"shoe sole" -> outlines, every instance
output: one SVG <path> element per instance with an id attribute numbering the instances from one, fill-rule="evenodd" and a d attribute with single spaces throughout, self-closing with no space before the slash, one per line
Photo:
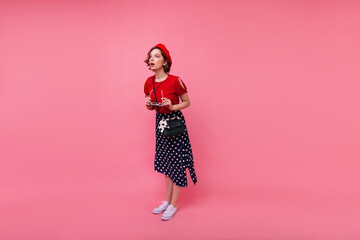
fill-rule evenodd
<path id="1" fill-rule="evenodd" d="M 159 214 L 164 212 L 165 211 L 167 210 L 165 209 L 163 210 L 153 210 L 152 212 L 155 214 Z"/>
<path id="2" fill-rule="evenodd" d="M 165 210 L 164 211 L 156 212 L 153 211 L 152 213 L 156 214 L 160 214 L 164 212 Z"/>

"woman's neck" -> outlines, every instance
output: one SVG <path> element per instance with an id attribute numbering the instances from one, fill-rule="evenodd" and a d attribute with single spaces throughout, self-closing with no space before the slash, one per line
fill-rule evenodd
<path id="1" fill-rule="evenodd" d="M 155 71 L 155 80 L 163 80 L 169 75 L 165 73 L 163 69 L 162 69 Z"/>

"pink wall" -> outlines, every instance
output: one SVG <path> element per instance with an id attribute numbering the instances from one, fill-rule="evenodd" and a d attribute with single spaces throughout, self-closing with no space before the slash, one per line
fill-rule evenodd
<path id="1" fill-rule="evenodd" d="M 188 87 L 192 106 L 182 110 L 187 121 L 198 180 L 197 187 L 189 180 L 189 199 L 196 197 L 222 196 L 230 201 L 253 195 L 260 196 L 259 201 L 275 198 L 303 211 L 317 211 L 320 215 L 330 212 L 326 222 L 320 228 L 325 236 L 360 237 L 356 227 L 360 212 L 359 174 L 360 142 L 359 80 L 360 30 L 359 3 L 354 1 L 309 1 L 305 2 L 269 1 L 244 2 L 240 1 L 51 1 L 0 1 L 0 185 L 3 203 L 36 194 L 98 189 L 119 189 L 125 197 L 136 188 L 152 188 L 159 197 L 164 186 L 163 176 L 153 171 L 155 115 L 145 109 L 143 87 L 145 79 L 152 74 L 143 61 L 149 48 L 160 42 L 166 45 L 173 59 L 173 66 L 170 73 L 181 77 Z M 334 228 L 336 221 L 347 223 L 342 227 Z"/>

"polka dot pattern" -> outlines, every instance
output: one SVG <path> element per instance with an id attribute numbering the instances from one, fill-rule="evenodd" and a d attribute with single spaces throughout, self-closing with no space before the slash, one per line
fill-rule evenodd
<path id="1" fill-rule="evenodd" d="M 188 134 L 185 120 L 183 115 L 181 111 L 177 110 L 170 113 L 156 113 L 156 146 L 154 166 L 154 171 L 162 173 L 170 177 L 175 184 L 182 187 L 187 187 L 187 182 L 186 167 L 189 170 L 192 181 L 196 185 L 197 181 L 197 177 L 195 172 L 194 165 L 192 150 Z M 179 116 L 185 126 L 185 132 L 179 135 L 170 137 L 164 137 L 160 131 L 158 127 L 159 122 L 164 118 L 170 118 Z"/>

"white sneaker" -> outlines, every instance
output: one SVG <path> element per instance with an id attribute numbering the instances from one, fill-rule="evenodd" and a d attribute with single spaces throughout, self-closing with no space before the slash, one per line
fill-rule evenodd
<path id="1" fill-rule="evenodd" d="M 162 204 L 154 209 L 153 208 L 153 213 L 155 214 L 159 214 L 165 211 L 169 205 L 170 204 L 166 201 L 162 201 Z"/>
<path id="2" fill-rule="evenodd" d="M 161 218 L 163 220 L 169 220 L 174 216 L 177 211 L 177 207 L 176 209 L 173 205 L 169 205 L 165 212 L 163 214 Z"/>

